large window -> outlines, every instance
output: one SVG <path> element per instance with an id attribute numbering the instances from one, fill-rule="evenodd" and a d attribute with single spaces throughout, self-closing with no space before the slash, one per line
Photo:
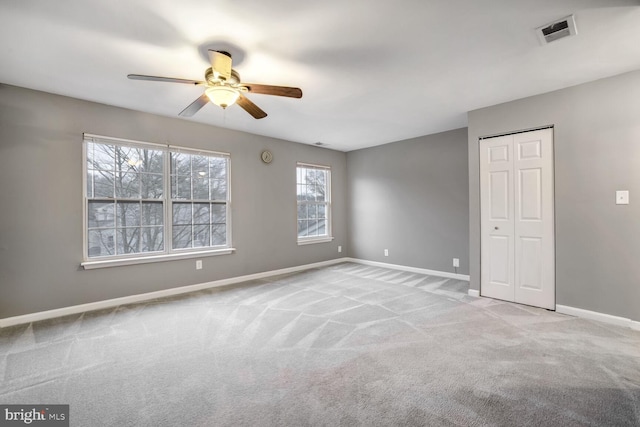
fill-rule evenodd
<path id="1" fill-rule="evenodd" d="M 86 244 L 85 259 L 90 261 L 96 259 L 124 259 L 194 252 L 213 251 L 229 247 L 229 228 L 227 224 L 229 205 L 228 179 L 229 175 L 229 156 L 222 153 L 197 151 L 176 147 L 142 143 L 85 135 L 85 162 L 86 166 L 85 193 L 85 240 Z"/>
<path id="2" fill-rule="evenodd" d="M 322 241 L 326 241 L 331 239 L 331 198 L 330 194 L 331 184 L 331 172 L 330 167 L 298 163 L 297 168 L 297 234 L 299 243 L 310 243 Z"/>

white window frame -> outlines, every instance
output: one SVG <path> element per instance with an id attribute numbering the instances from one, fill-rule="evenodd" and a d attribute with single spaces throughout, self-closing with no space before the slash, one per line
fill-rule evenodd
<path id="1" fill-rule="evenodd" d="M 159 144 L 84 133 L 83 137 L 82 150 L 82 166 L 83 216 L 83 261 L 80 265 L 85 269 L 89 269 L 166 261 L 191 258 L 229 254 L 236 251 L 232 246 L 231 201 L 231 170 L 230 153 L 196 149 L 166 144 Z M 163 238 L 165 248 L 161 251 L 127 254 L 120 254 L 89 258 L 88 251 L 88 207 L 90 199 L 87 195 L 87 144 L 91 142 L 123 146 L 137 148 L 159 150 L 164 152 L 163 179 L 163 197 L 157 200 L 164 203 Z M 208 156 L 223 157 L 227 159 L 226 177 L 227 187 L 226 210 L 226 245 L 195 248 L 172 249 L 173 206 L 171 180 L 171 152 L 190 154 L 200 154 Z"/>
<path id="2" fill-rule="evenodd" d="M 200 199 L 194 198 L 184 199 L 174 198 L 170 193 L 167 201 L 169 202 L 168 213 L 172 221 L 171 227 L 173 227 L 173 204 L 189 203 L 194 204 L 202 203 L 217 204 L 224 203 L 226 208 L 225 217 L 226 245 L 201 247 L 183 248 L 169 248 L 173 253 L 194 252 L 199 252 L 217 250 L 214 248 L 227 248 L 230 244 L 230 229 L 228 221 L 230 217 L 230 189 L 229 185 L 230 167 L 230 156 L 226 153 L 221 153 L 203 150 L 199 150 L 175 146 L 171 145 L 168 152 L 169 156 L 169 163 L 171 160 L 171 154 L 204 155 L 208 157 L 213 157 L 224 158 L 227 160 L 226 167 L 226 176 L 225 178 L 227 187 L 226 196 L 226 200 L 218 199 Z M 170 180 L 172 176 L 170 169 L 168 175 Z M 171 193 L 171 183 L 170 181 L 168 191 Z"/>
<path id="3" fill-rule="evenodd" d="M 295 227 L 298 245 L 304 245 L 329 242 L 333 241 L 334 239 L 332 232 L 332 173 L 331 166 L 308 163 L 301 162 L 297 162 L 295 172 L 296 181 L 295 185 L 296 197 L 296 216 Z M 297 200 L 298 180 L 298 168 L 315 169 L 327 171 L 327 179 L 325 192 L 326 196 L 326 202 L 324 202 L 326 206 L 326 235 L 318 236 L 298 237 L 298 208 L 301 202 Z"/>

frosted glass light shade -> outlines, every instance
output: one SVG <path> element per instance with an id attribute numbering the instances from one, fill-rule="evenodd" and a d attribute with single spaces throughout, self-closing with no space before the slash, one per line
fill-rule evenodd
<path id="1" fill-rule="evenodd" d="M 224 86 L 215 86 L 209 88 L 205 90 L 206 95 L 211 101 L 213 103 L 223 108 L 223 109 L 228 107 L 236 102 L 239 96 L 239 92 L 231 88 Z"/>

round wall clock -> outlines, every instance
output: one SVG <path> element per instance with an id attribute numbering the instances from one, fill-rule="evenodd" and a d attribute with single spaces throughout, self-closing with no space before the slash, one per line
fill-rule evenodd
<path id="1" fill-rule="evenodd" d="M 273 156 L 271 152 L 267 150 L 266 150 L 261 153 L 261 158 L 264 163 L 268 164 L 272 162 L 273 158 Z"/>

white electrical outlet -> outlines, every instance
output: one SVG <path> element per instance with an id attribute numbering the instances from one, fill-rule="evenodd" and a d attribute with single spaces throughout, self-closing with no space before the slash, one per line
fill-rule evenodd
<path id="1" fill-rule="evenodd" d="M 203 268 L 202 261 L 203 260 L 196 260 L 196 270 L 201 270 Z"/>
<path id="2" fill-rule="evenodd" d="M 339 253 L 342 252 L 342 247 L 340 244 L 338 247 L 338 251 Z"/>
<path id="3" fill-rule="evenodd" d="M 629 204 L 629 191 L 627 190 L 620 190 L 616 191 L 616 204 L 620 205 L 623 204 Z"/>
<path id="4" fill-rule="evenodd" d="M 389 252 L 388 249 L 384 249 L 384 256 L 387 257 L 389 256 Z"/>
<path id="5" fill-rule="evenodd" d="M 457 258 L 453 258 L 453 267 L 459 267 L 459 259 Z"/>

